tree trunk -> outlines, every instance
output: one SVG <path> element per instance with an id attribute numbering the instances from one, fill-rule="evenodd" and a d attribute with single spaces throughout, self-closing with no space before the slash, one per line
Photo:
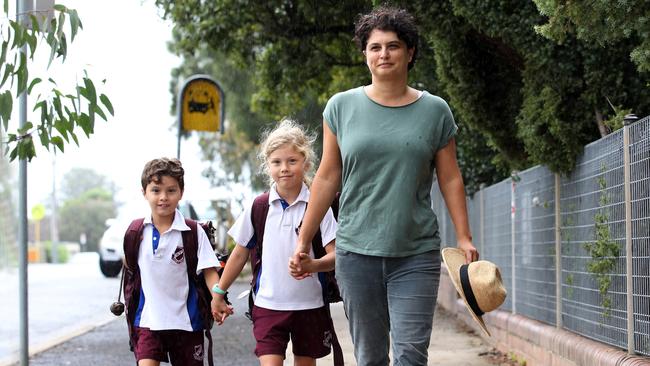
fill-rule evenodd
<path id="1" fill-rule="evenodd" d="M 595 108 L 595 113 L 596 121 L 601 137 L 604 137 L 610 133 L 610 131 L 608 127 L 603 123 L 603 117 L 599 110 Z"/>

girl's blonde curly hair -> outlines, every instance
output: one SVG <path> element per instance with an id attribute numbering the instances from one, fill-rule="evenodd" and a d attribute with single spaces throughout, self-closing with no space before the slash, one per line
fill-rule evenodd
<path id="1" fill-rule="evenodd" d="M 270 186 L 274 183 L 269 171 L 268 158 L 274 151 L 287 145 L 291 146 L 305 158 L 304 175 L 304 182 L 309 186 L 313 177 L 313 168 L 315 164 L 315 154 L 312 146 L 316 139 L 315 135 L 309 132 L 302 126 L 296 122 L 287 118 L 283 118 L 279 123 L 277 127 L 271 130 L 266 131 L 262 136 L 258 157 L 260 161 L 260 172 L 267 175 Z"/>

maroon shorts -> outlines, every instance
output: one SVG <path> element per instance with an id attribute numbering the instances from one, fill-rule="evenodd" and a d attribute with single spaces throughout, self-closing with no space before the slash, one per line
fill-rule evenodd
<path id="1" fill-rule="evenodd" d="M 135 341 L 134 353 L 137 361 L 144 359 L 151 359 L 163 362 L 169 362 L 173 365 L 190 366 L 203 366 L 204 350 L 203 331 L 164 330 L 158 331 L 152 331 L 148 328 L 134 327 Z"/>
<path id="2" fill-rule="evenodd" d="M 330 353 L 332 337 L 331 320 L 325 307 L 314 309 L 291 311 L 284 311 L 272 310 L 254 306 L 252 313 L 254 336 L 257 342 L 255 352 L 258 357 L 269 354 L 280 355 L 284 358 L 288 342 L 291 338 L 294 355 L 315 358 L 321 358 Z"/>

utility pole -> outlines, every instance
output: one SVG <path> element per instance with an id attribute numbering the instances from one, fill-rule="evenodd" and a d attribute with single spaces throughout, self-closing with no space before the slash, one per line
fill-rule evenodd
<path id="1" fill-rule="evenodd" d="M 19 274 L 19 334 L 20 340 L 19 344 L 20 348 L 19 352 L 20 366 L 26 366 L 29 364 L 28 321 L 28 298 L 27 245 L 28 237 L 27 204 L 27 158 L 19 158 L 19 191 L 18 214 L 19 219 L 18 228 Z M 26 124 L 27 114 L 27 92 L 25 89 L 19 96 L 19 129 L 23 128 Z M 27 0 L 16 0 L 16 21 L 22 24 L 26 24 L 27 22 L 25 15 L 31 7 L 29 5 Z M 27 43 L 21 49 L 22 54 L 27 55 Z"/>

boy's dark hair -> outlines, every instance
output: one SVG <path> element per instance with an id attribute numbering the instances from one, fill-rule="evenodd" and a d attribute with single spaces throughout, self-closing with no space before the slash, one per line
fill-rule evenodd
<path id="1" fill-rule="evenodd" d="M 177 181 L 182 192 L 184 189 L 184 170 L 180 161 L 175 158 L 157 158 L 159 159 L 154 159 L 146 163 L 141 176 L 141 182 L 143 190 L 146 190 L 147 185 L 152 182 L 156 183 L 160 183 L 163 176 L 168 176 L 177 180 Z"/>
<path id="2" fill-rule="evenodd" d="M 407 49 L 415 49 L 412 58 L 408 65 L 409 71 L 415 64 L 418 49 L 419 33 L 413 16 L 407 10 L 384 5 L 373 9 L 370 13 L 359 15 L 355 25 L 355 29 L 354 40 L 362 52 L 366 49 L 368 39 L 373 30 L 392 31 L 396 33 L 398 38 L 406 43 Z"/>

